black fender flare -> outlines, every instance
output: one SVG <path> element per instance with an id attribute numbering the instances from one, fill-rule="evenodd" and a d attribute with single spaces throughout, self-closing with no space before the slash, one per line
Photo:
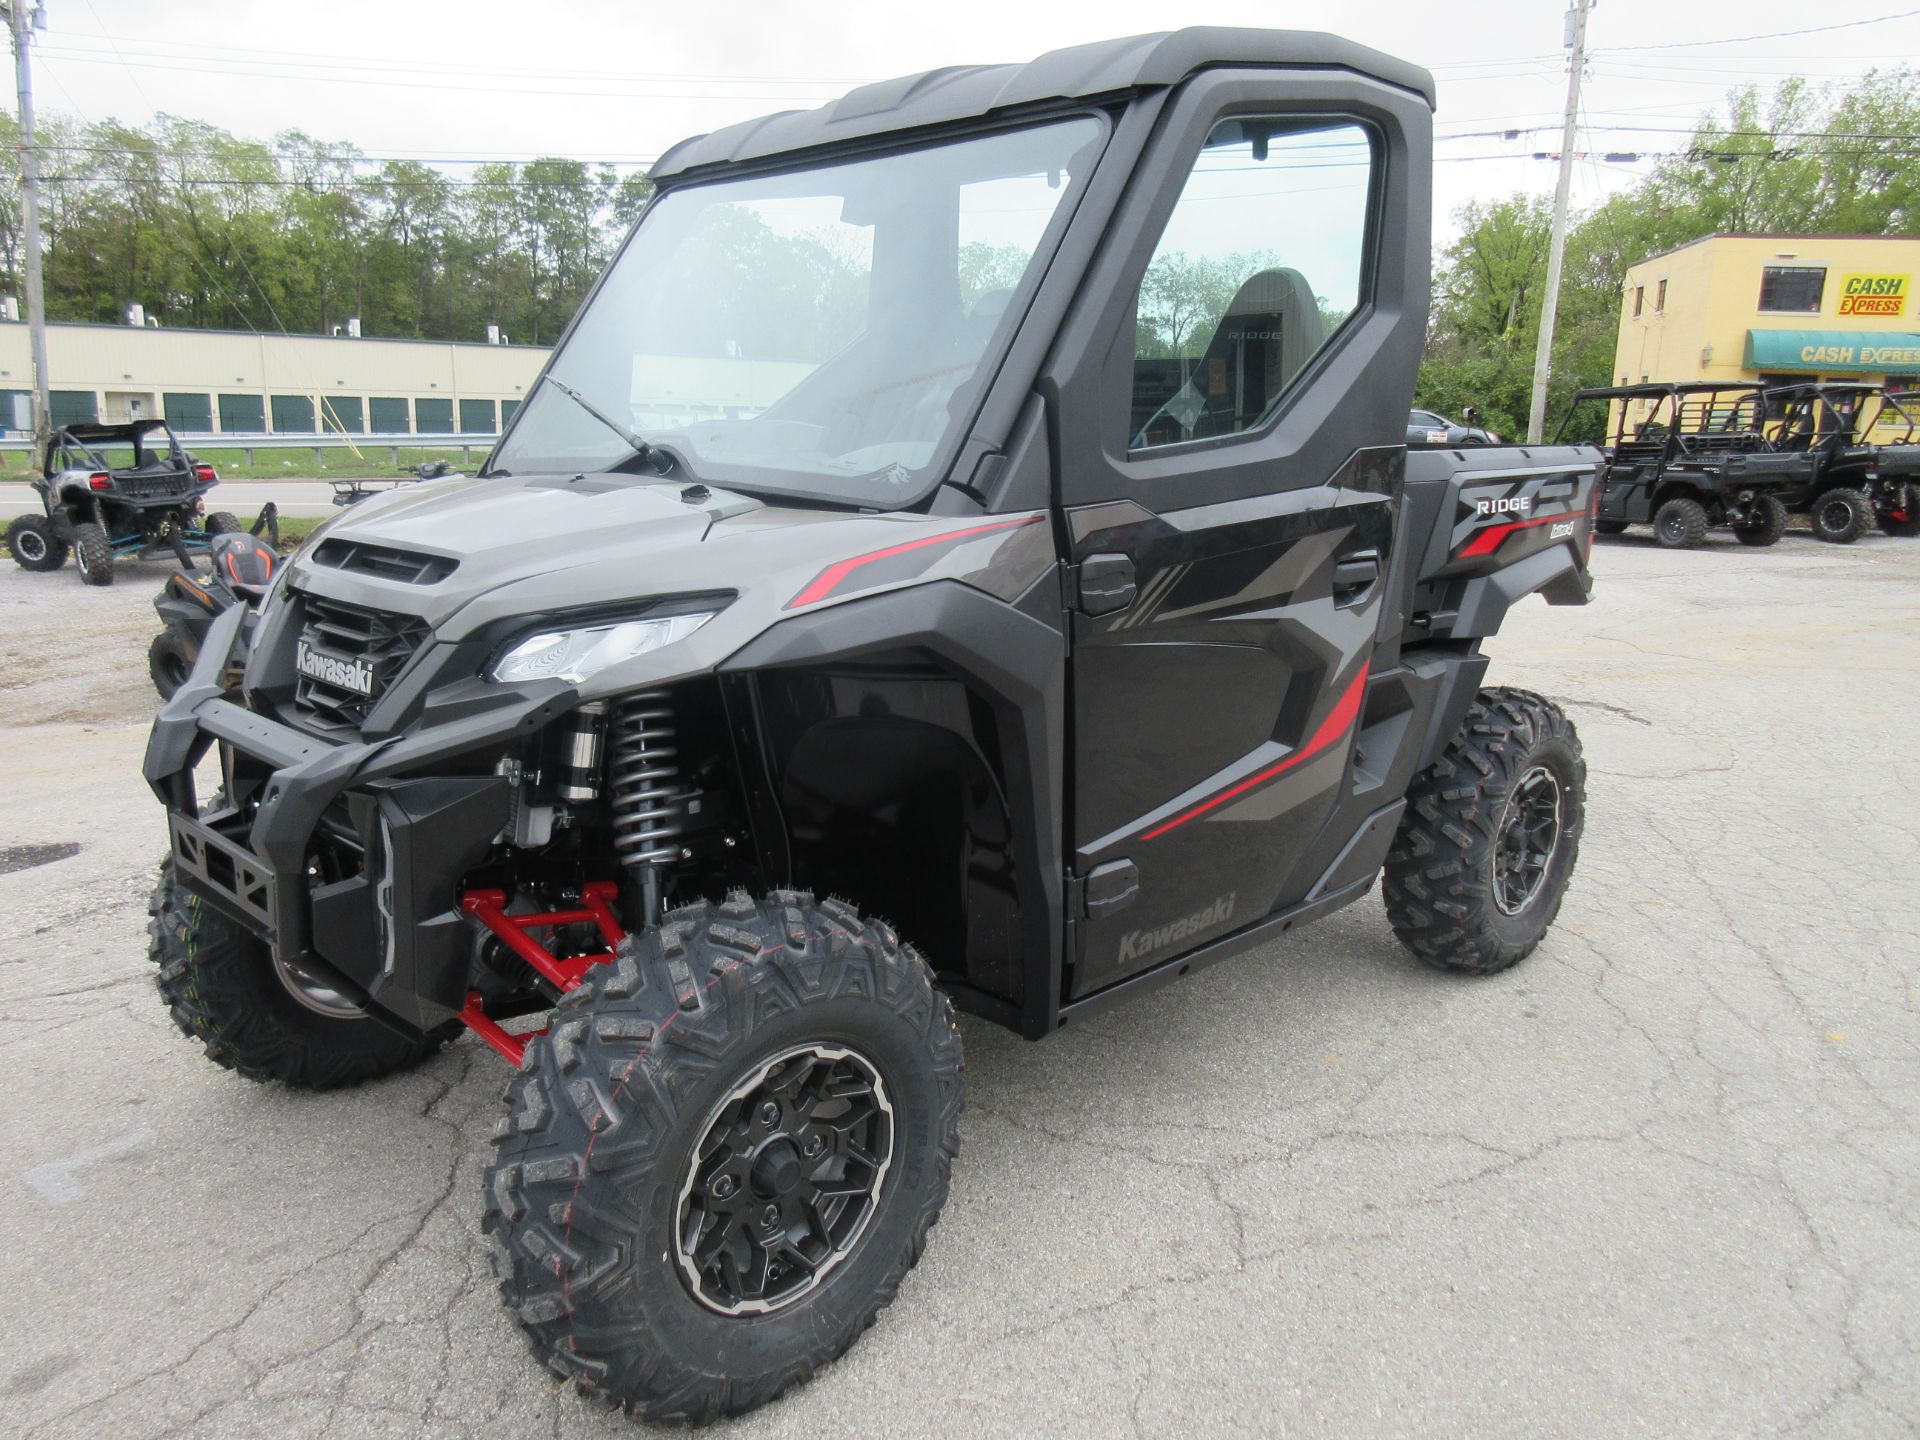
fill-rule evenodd
<path id="1" fill-rule="evenodd" d="M 1064 952 L 1063 789 L 1067 645 L 1059 603 L 1057 570 L 1052 569 L 1015 605 L 951 579 L 850 601 L 778 622 L 718 666 L 723 681 L 777 668 L 816 666 L 904 649 L 929 654 L 977 689 L 993 708 L 1003 744 L 1001 781 L 1009 800 L 1015 875 L 1021 905 L 1022 987 L 1017 1014 L 983 996 L 956 992 L 957 1004 L 985 1012 L 1033 1037 L 1047 1032 L 1057 1023 Z"/>

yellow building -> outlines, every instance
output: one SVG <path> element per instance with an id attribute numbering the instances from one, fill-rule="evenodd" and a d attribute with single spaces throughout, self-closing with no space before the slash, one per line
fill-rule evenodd
<path id="1" fill-rule="evenodd" d="M 1638 262 L 1627 270 L 1614 369 L 1617 383 L 1710 380 L 1791 383 L 1813 379 L 1867 381 L 1895 389 L 1920 389 L 1920 320 L 1915 311 L 1915 283 L 1920 280 L 1920 239 L 1874 236 L 1714 234 Z"/>

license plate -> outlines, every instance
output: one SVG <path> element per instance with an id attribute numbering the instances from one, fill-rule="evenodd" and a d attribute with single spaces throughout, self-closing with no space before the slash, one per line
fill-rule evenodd
<path id="1" fill-rule="evenodd" d="M 374 690 L 374 674 L 372 665 L 364 659 L 341 656 L 322 649 L 303 638 L 299 642 L 296 654 L 296 668 L 299 674 L 324 685 L 369 698 Z"/>

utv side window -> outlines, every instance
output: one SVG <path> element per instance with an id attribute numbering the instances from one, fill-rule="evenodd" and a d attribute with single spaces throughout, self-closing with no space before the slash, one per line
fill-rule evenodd
<path id="1" fill-rule="evenodd" d="M 1320 117 L 1247 117 L 1222 121 L 1211 130 L 1143 276 L 1136 310 L 1130 450 L 1238 434 L 1255 428 L 1271 413 L 1293 380 L 1360 304 L 1375 156 L 1369 133 L 1357 123 Z"/>

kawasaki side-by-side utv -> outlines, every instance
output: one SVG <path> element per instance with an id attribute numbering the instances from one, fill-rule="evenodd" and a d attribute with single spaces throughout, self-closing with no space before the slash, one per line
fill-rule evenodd
<path id="1" fill-rule="evenodd" d="M 1485 685 L 1483 643 L 1524 596 L 1584 603 L 1600 455 L 1589 447 L 1405 447 L 1428 293 L 1431 78 L 1416 67 L 1322 34 L 1201 29 L 1081 46 L 1021 65 L 937 70 L 682 143 L 657 164 L 655 195 L 480 474 L 397 489 L 341 512 L 278 571 L 261 605 L 224 610 L 152 731 L 145 774 L 167 809 L 172 848 L 155 899 L 151 942 L 172 1016 L 222 1066 L 307 1087 L 345 1085 L 416 1063 L 465 1027 L 514 1065 L 484 1185 L 485 1224 L 505 1298 L 545 1365 L 643 1416 L 701 1420 L 762 1404 L 843 1351 L 894 1295 L 945 1201 L 962 1101 L 960 1009 L 1036 1038 L 1359 900 L 1383 872 L 1390 925 L 1419 957 L 1460 972 L 1498 972 L 1533 951 L 1561 905 L 1584 827 L 1584 767 L 1574 727 L 1540 695 Z M 1201 319 L 1162 301 L 1157 255 L 1239 265 L 1238 293 Z"/>
<path id="2" fill-rule="evenodd" d="M 1915 438 L 1916 415 L 1907 400 L 1876 385 L 1859 382 L 1810 382 L 1768 390 L 1764 397 L 1776 449 L 1806 455 L 1812 469 L 1803 483 L 1780 496 L 1789 509 L 1806 513 L 1816 536 L 1833 543 L 1851 543 L 1878 526 L 1885 534 L 1908 537 L 1920 535 L 1920 447 Z"/>
<path id="3" fill-rule="evenodd" d="M 1620 534 L 1633 524 L 1650 524 L 1659 545 L 1685 549 L 1703 542 L 1710 527 L 1726 525 L 1743 545 L 1765 547 L 1777 542 L 1786 529 L 1788 511 L 1781 497 L 1809 476 L 1813 462 L 1804 454 L 1778 454 L 1766 434 L 1761 387 L 1751 382 L 1652 383 L 1582 389 L 1574 392 L 1560 433 L 1564 436 L 1584 406 L 1608 406 L 1607 466 L 1595 524 L 1600 534 Z"/>
<path id="4" fill-rule="evenodd" d="M 240 522 L 228 512 L 205 514 L 205 496 L 218 481 L 214 469 L 185 450 L 163 420 L 151 419 L 117 424 L 76 423 L 59 429 L 46 444 L 41 476 L 31 482 L 43 505 L 43 514 L 20 516 L 8 528 L 9 551 L 21 567 L 39 572 L 59 569 L 71 549 L 81 580 L 90 585 L 111 585 L 116 557 L 169 554 L 191 569 L 192 556 L 205 553 L 213 535 L 241 530 Z"/>

